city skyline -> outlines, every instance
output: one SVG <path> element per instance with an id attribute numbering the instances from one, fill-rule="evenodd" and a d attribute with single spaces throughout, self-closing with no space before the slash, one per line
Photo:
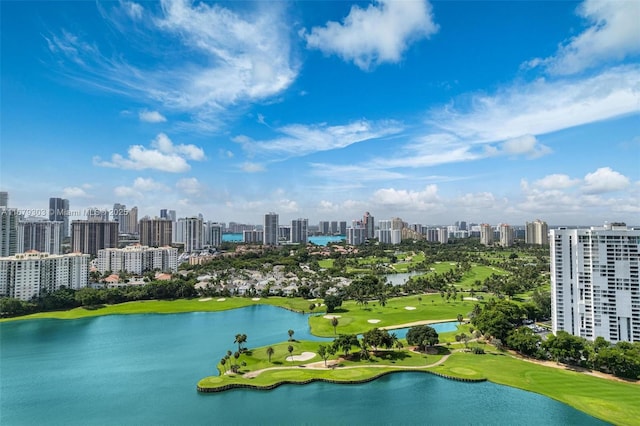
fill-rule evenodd
<path id="1" fill-rule="evenodd" d="M 399 216 L 409 223 L 448 224 L 454 220 L 521 225 L 540 217 L 551 225 L 593 225 L 608 221 L 637 225 L 640 212 L 640 136 L 638 132 L 640 29 L 635 23 L 640 5 L 634 1 L 536 2 L 248 2 L 194 3 L 183 1 L 119 3 L 61 2 L 2 2 L 2 135 L 1 191 L 8 191 L 10 208 L 46 209 L 49 198 L 68 199 L 71 211 L 92 208 L 110 209 L 117 203 L 141 208 L 137 216 L 158 216 L 160 209 L 175 209 L 181 217 L 203 216 L 221 222 L 259 223 L 264 212 L 277 212 L 282 219 L 309 218 L 309 222 L 357 219 L 370 210 L 377 220 Z"/>

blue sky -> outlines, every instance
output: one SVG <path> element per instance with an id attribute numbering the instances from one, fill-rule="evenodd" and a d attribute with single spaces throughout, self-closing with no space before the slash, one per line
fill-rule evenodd
<path id="1" fill-rule="evenodd" d="M 0 187 L 10 193 L 10 205 L 22 208 L 46 208 L 49 196 L 70 198 L 71 208 L 112 207 L 115 202 L 138 206 L 141 215 L 157 215 L 161 208 L 177 209 L 179 217 L 201 213 L 209 220 L 260 223 L 264 212 L 279 212 L 281 222 L 300 217 L 318 220 L 352 220 L 369 210 L 378 220 L 398 216 L 411 223 L 450 224 L 457 221 L 522 224 L 538 217 L 552 224 L 599 224 L 605 220 L 640 224 L 640 3 L 632 1 L 379 1 L 375 2 L 323 1 L 194 2 L 177 0 L 157 2 L 1 2 L 2 48 Z"/>

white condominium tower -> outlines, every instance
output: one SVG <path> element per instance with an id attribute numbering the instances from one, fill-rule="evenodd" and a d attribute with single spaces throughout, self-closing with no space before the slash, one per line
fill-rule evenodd
<path id="1" fill-rule="evenodd" d="M 291 225 L 291 243 L 298 244 L 306 244 L 308 240 L 308 219 L 299 218 L 292 220 Z"/>
<path id="2" fill-rule="evenodd" d="M 263 241 L 263 245 L 269 245 L 273 246 L 278 245 L 279 227 L 279 215 L 273 212 L 270 212 L 264 215 Z"/>
<path id="3" fill-rule="evenodd" d="M 555 229 L 550 232 L 552 303 L 552 327 L 554 333 L 561 330 L 592 341 L 600 336 L 613 343 L 621 341 L 640 342 L 640 299 L 639 264 L 640 229 L 628 229 L 625 224 L 614 223 L 610 224 L 605 223 L 605 227 L 592 227 L 588 229 Z"/>
<path id="4" fill-rule="evenodd" d="M 0 297 L 9 297 L 27 301 L 44 293 L 52 292 L 64 286 L 68 288 L 77 289 L 86 287 L 88 283 L 89 267 L 89 255 L 77 253 L 62 255 L 52 255 L 35 251 L 0 258 Z"/>

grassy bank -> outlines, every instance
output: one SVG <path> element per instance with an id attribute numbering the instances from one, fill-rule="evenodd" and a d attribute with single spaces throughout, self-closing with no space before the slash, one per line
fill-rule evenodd
<path id="1" fill-rule="evenodd" d="M 600 419 L 619 425 L 637 425 L 640 418 L 640 385 L 636 383 L 627 383 L 590 376 L 582 373 L 540 365 L 517 359 L 507 354 L 495 353 L 484 355 L 475 355 L 468 353 L 455 353 L 441 365 L 431 368 L 433 371 L 456 377 L 467 378 L 486 378 L 492 382 L 538 393 L 554 399 Z"/>
<path id="2" fill-rule="evenodd" d="M 310 301 L 302 298 L 270 297 L 257 300 L 241 297 L 226 298 L 185 299 L 169 300 L 155 300 L 128 302 L 120 304 L 110 305 L 94 308 L 77 308 L 65 311 L 42 312 L 24 316 L 4 319 L 0 321 L 8 321 L 49 318 L 56 319 L 75 319 L 105 315 L 124 314 L 135 314 L 158 313 L 164 314 L 194 312 L 214 312 L 245 307 L 258 304 L 275 306 L 301 312 L 309 312 Z M 325 307 L 318 307 L 317 311 L 323 311 Z"/>

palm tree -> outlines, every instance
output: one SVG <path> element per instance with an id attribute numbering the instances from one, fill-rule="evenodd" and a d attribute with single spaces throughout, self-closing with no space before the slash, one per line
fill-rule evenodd
<path id="1" fill-rule="evenodd" d="M 334 334 L 337 334 L 336 329 L 339 323 L 338 318 L 337 318 L 334 316 L 331 321 L 331 323 L 334 329 Z"/>
<path id="2" fill-rule="evenodd" d="M 226 363 L 226 359 L 224 358 L 222 358 L 220 362 L 221 365 L 223 366 L 224 374 L 226 374 L 226 369 L 225 365 Z"/>
<path id="3" fill-rule="evenodd" d="M 237 367 L 237 360 L 238 360 L 240 356 L 240 352 L 235 352 L 233 355 L 233 356 L 235 360 L 235 364 Z"/>
<path id="4" fill-rule="evenodd" d="M 271 362 L 271 358 L 274 353 L 274 351 L 273 347 L 269 346 L 266 350 L 267 356 L 268 354 L 268 360 L 270 364 Z"/>
<path id="5" fill-rule="evenodd" d="M 293 362 L 292 353 L 294 349 L 295 348 L 291 345 L 289 345 L 287 349 L 290 354 L 291 358 L 291 362 L 292 360 Z"/>
<path id="6" fill-rule="evenodd" d="M 293 341 L 294 330 L 290 329 L 288 330 L 289 340 L 289 341 Z"/>
<path id="7" fill-rule="evenodd" d="M 247 335 L 245 334 L 236 334 L 234 342 L 238 344 L 238 352 L 241 352 L 242 350 L 242 344 L 246 342 L 247 338 Z"/>
<path id="8" fill-rule="evenodd" d="M 393 333 L 390 333 L 390 342 L 392 347 L 397 347 L 399 340 L 396 334 L 396 333 L 391 332 Z"/>
<path id="9" fill-rule="evenodd" d="M 318 353 L 324 361 L 325 368 L 326 366 L 327 368 L 327 360 L 329 355 L 327 349 L 328 348 L 324 345 L 319 345 L 318 348 Z"/>
<path id="10" fill-rule="evenodd" d="M 457 321 L 460 323 L 458 324 L 462 324 L 463 320 L 464 319 L 462 314 L 458 314 L 457 317 Z"/>

